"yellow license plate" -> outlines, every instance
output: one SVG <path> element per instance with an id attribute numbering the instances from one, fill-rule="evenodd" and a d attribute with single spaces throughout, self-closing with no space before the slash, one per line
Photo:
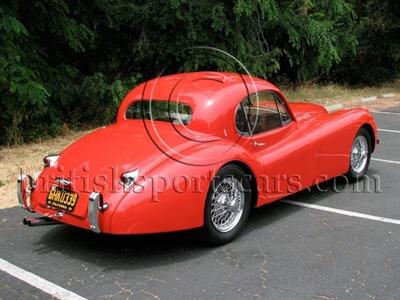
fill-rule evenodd
<path id="1" fill-rule="evenodd" d="M 61 188 L 57 186 L 52 186 L 48 194 L 46 202 L 47 206 L 51 207 L 52 208 L 63 210 L 68 212 L 72 212 L 74 209 L 76 205 L 78 198 L 78 194 Z"/>

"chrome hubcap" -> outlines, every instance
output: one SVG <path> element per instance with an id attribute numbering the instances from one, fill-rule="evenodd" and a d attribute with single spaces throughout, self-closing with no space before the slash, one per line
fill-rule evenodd
<path id="1" fill-rule="evenodd" d="M 227 232 L 233 229 L 239 222 L 243 213 L 244 201 L 245 197 L 242 185 L 240 181 L 233 177 L 225 177 L 218 185 L 215 189 L 212 196 L 211 205 L 211 220 L 213 225 L 217 231 L 222 232 Z"/>
<path id="2" fill-rule="evenodd" d="M 358 136 L 354 141 L 353 143 L 351 155 L 351 166 L 354 172 L 357 173 L 361 173 L 364 169 L 367 163 L 368 159 L 368 144 L 367 139 L 363 136 Z"/>

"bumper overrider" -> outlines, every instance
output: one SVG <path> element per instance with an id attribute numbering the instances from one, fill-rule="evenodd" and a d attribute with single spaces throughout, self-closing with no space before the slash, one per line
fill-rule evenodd
<path id="1" fill-rule="evenodd" d="M 32 205 L 31 196 L 36 187 L 35 185 L 35 181 L 32 176 L 28 175 L 19 175 L 17 179 L 17 194 L 18 198 L 19 206 L 31 213 L 35 213 L 34 206 Z M 99 214 L 103 212 L 108 209 L 108 204 L 104 202 L 102 194 L 97 192 L 94 192 L 90 194 L 87 208 L 88 212 L 88 218 L 89 226 L 92 231 L 96 233 L 100 233 L 101 231 L 99 220 Z M 54 218 L 61 219 L 64 215 L 64 211 L 58 211 L 52 214 L 44 214 L 46 215 L 41 217 L 23 218 L 23 224 L 29 226 L 51 225 L 60 224 L 60 222 Z"/>

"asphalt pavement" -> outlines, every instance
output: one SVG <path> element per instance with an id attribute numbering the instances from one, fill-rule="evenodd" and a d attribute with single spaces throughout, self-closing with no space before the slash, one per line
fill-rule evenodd
<path id="1" fill-rule="evenodd" d="M 168 234 L 124 237 L 100 235 L 63 225 L 30 228 L 23 226 L 21 220 L 27 213 L 18 208 L 0 209 L 0 258 L 20 268 L 82 297 L 92 299 L 322 299 L 400 299 L 400 225 L 376 220 L 279 202 L 253 211 L 248 224 L 239 238 L 227 245 L 215 248 L 207 248 L 198 242 L 196 232 L 191 231 Z M 323 185 L 328 191 L 323 193 L 315 188 L 289 197 L 293 201 L 358 213 L 400 220 L 400 164 L 372 160 L 368 174 L 370 186 L 370 193 L 347 184 L 343 180 L 331 181 Z M 52 296 L 4 272 L 0 272 L 0 299 L 52 299 Z M 400 133 L 380 132 L 381 143 L 372 158 L 400 162 Z M 400 108 L 385 109 L 399 114 L 375 114 L 379 128 L 400 131 Z M 334 190 L 335 185 L 340 192 Z"/>

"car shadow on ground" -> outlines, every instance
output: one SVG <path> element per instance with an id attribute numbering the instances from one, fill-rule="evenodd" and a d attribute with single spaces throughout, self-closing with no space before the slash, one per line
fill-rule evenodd
<path id="1" fill-rule="evenodd" d="M 110 270 L 115 269 L 121 270 L 128 269 L 146 269 L 156 266 L 173 264 L 203 256 L 212 255 L 227 248 L 235 248 L 235 243 L 251 242 L 251 232 L 266 230 L 268 226 L 305 208 L 278 202 L 253 210 L 248 223 L 239 238 L 227 245 L 219 247 L 209 247 L 200 241 L 198 230 L 193 230 L 171 233 L 146 235 L 120 236 L 99 234 L 65 225 L 57 225 L 42 235 L 35 245 L 34 252 L 39 255 L 44 255 L 56 251 L 80 261 L 94 264 Z M 334 184 L 341 189 L 348 188 L 346 180 L 339 178 L 319 185 L 323 192 L 315 187 L 298 193 L 288 197 L 292 200 L 314 202 L 322 201 L 333 194 L 332 188 Z"/>
<path id="2" fill-rule="evenodd" d="M 246 228 L 239 238 L 227 245 L 219 247 L 209 247 L 202 242 L 199 236 L 199 230 L 191 230 L 179 232 L 161 234 L 122 236 L 99 234 L 65 225 L 57 225 L 46 232 L 38 239 L 33 248 L 33 252 L 37 255 L 47 255 L 51 252 L 58 252 L 80 261 L 97 265 L 109 270 L 145 269 L 157 266 L 173 264 L 209 255 L 213 255 L 227 248 L 235 248 L 235 243 L 242 243 L 249 239 L 249 234 L 255 229 L 267 228 L 271 224 L 293 213 L 302 208 L 275 203 L 257 210 L 251 216 Z"/>

